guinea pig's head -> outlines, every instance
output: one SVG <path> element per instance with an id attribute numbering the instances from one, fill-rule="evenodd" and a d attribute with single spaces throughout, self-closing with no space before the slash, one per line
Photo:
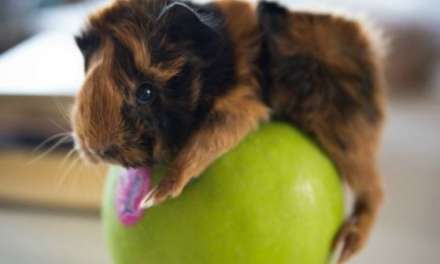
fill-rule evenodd
<path id="1" fill-rule="evenodd" d="M 85 65 L 85 80 L 77 95 L 72 114 L 72 125 L 74 134 L 75 146 L 82 156 L 91 161 L 102 161 L 114 163 L 129 167 L 149 166 L 171 156 L 183 143 L 197 126 L 200 119 L 210 107 L 210 101 L 205 93 L 206 79 L 216 71 L 209 70 L 218 58 L 219 51 L 224 49 L 219 33 L 209 22 L 185 3 L 161 0 L 115 0 L 108 6 L 91 15 L 81 33 L 76 38 L 76 42 L 84 57 Z"/>

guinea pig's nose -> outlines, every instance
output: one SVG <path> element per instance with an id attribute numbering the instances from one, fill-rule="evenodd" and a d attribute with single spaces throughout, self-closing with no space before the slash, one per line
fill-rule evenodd
<path id="1" fill-rule="evenodd" d="M 119 152 L 117 146 L 112 145 L 110 146 L 98 151 L 99 155 L 104 158 L 113 158 L 117 157 L 117 156 Z"/>

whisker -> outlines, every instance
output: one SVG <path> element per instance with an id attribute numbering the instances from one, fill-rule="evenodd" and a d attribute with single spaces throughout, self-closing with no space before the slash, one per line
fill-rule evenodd
<path id="1" fill-rule="evenodd" d="M 53 119 L 49 119 L 50 122 L 56 127 L 60 130 L 63 131 L 68 131 L 71 129 L 64 127 L 63 127 L 59 124 Z"/>
<path id="2" fill-rule="evenodd" d="M 56 100 L 57 99 L 52 97 L 52 99 L 55 105 L 56 106 L 59 113 L 65 121 L 70 122 L 70 119 L 67 113 L 60 102 Z"/>
<path id="3" fill-rule="evenodd" d="M 57 185 L 57 189 L 60 189 L 63 184 L 64 184 L 67 177 L 73 170 L 76 165 L 78 165 L 78 163 L 80 160 L 80 158 L 79 157 L 75 157 L 67 168 L 64 172 L 60 177 L 60 180 L 59 180 Z"/>
<path id="4" fill-rule="evenodd" d="M 68 140 L 72 140 L 71 139 L 70 135 L 66 136 L 65 136 L 60 139 L 53 145 L 47 150 L 40 155 L 39 155 L 33 159 L 29 161 L 26 165 L 27 166 L 31 165 L 45 157 L 59 146 L 64 143 L 70 141 Z"/>
<path id="5" fill-rule="evenodd" d="M 59 166 L 59 168 L 65 167 L 64 166 L 67 161 L 72 155 L 76 153 L 76 149 L 74 148 L 72 148 L 65 156 Z"/>
<path id="6" fill-rule="evenodd" d="M 52 141 L 56 139 L 61 137 L 70 136 L 71 133 L 69 132 L 61 132 L 63 133 L 58 133 L 54 135 L 53 135 L 46 139 L 33 149 L 33 153 L 37 152 L 47 144 Z"/>
<path id="7" fill-rule="evenodd" d="M 67 162 L 68 162 L 71 157 L 73 157 L 74 154 L 79 153 L 75 150 L 77 149 L 72 148 L 64 157 L 60 164 L 59 163 L 57 171 L 59 172 L 63 171 L 64 172 L 66 171 L 62 169 L 65 167 L 66 163 Z M 61 180 L 58 185 L 62 184 L 63 180 L 62 176 L 61 178 L 60 176 Z M 73 159 L 72 161 L 69 166 L 72 165 Z M 63 174 L 64 176 L 64 173 Z"/>

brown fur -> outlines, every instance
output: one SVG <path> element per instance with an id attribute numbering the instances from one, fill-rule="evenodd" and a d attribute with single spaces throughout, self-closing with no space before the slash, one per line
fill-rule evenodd
<path id="1" fill-rule="evenodd" d="M 252 6 L 250 6 L 247 2 L 235 1 L 220 1 L 215 3 L 219 7 L 225 18 L 225 22 L 231 37 L 234 46 L 236 69 L 237 74 L 240 80 L 244 80 L 248 81 L 252 78 L 255 78 L 255 71 L 253 63 L 255 63 L 259 54 L 260 42 L 260 32 L 258 29 L 257 18 Z"/>
<path id="2" fill-rule="evenodd" d="M 364 245 L 378 212 L 382 197 L 382 184 L 377 171 L 376 160 L 384 117 L 384 99 L 381 63 L 364 28 L 358 22 L 337 16 L 290 11 L 274 3 L 260 3 L 257 10 L 248 3 L 234 0 L 220 1 L 206 6 L 180 3 L 173 0 L 119 0 L 90 16 L 85 34 L 79 43 L 88 63 L 86 80 L 78 95 L 73 117 L 73 122 L 78 148 L 90 159 L 96 161 L 102 160 L 121 164 L 127 167 L 150 166 L 159 161 L 168 161 L 171 168 L 151 197 L 155 204 L 179 195 L 190 180 L 199 175 L 217 158 L 234 147 L 251 131 L 270 118 L 290 122 L 312 136 L 331 157 L 356 196 L 354 210 L 334 242 L 344 242 L 344 247 L 340 262 L 345 261 Z M 135 93 L 146 79 L 155 88 L 157 99 L 146 105 L 138 105 Z M 186 32 L 182 21 L 173 21 L 173 17 L 184 19 L 203 36 L 180 36 Z M 199 20 L 202 12 L 211 12 L 211 15 Z M 213 15 L 219 20 L 209 21 Z M 86 41 L 93 34 L 92 41 Z"/>
<path id="3" fill-rule="evenodd" d="M 75 107 L 74 112 L 75 132 L 81 143 L 81 148 L 86 150 L 85 154 L 89 156 L 97 156 L 96 151 L 100 151 L 117 142 L 121 141 L 121 126 L 122 122 L 119 110 L 122 104 L 121 96 L 114 87 L 115 85 L 110 78 L 106 77 L 112 68 L 112 62 L 102 56 L 112 52 L 112 46 L 103 43 L 101 53 L 95 54 L 89 71 L 87 76 L 87 80 L 78 95 L 83 103 Z"/>

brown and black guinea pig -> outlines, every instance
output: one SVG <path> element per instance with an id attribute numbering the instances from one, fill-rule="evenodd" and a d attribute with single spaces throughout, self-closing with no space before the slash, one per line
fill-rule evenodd
<path id="1" fill-rule="evenodd" d="M 335 239 L 344 245 L 340 261 L 345 261 L 364 245 L 378 212 L 382 198 L 382 186 L 376 163 L 384 117 L 384 86 L 381 61 L 381 49 L 363 24 L 355 20 L 332 14 L 308 12 L 290 10 L 276 3 L 262 2 L 255 6 L 243 1 L 219 1 L 203 4 L 174 0 L 116 0 L 89 16 L 81 34 L 75 38 L 85 60 L 85 81 L 76 98 L 72 118 L 76 148 L 88 161 L 116 163 L 131 169 L 150 167 L 162 162 L 170 163 L 168 172 L 145 203 L 150 206 L 179 195 L 188 182 L 199 175 L 217 158 L 235 146 L 261 123 L 273 119 L 289 122 L 312 136 L 330 156 L 355 195 L 353 211 Z"/>

